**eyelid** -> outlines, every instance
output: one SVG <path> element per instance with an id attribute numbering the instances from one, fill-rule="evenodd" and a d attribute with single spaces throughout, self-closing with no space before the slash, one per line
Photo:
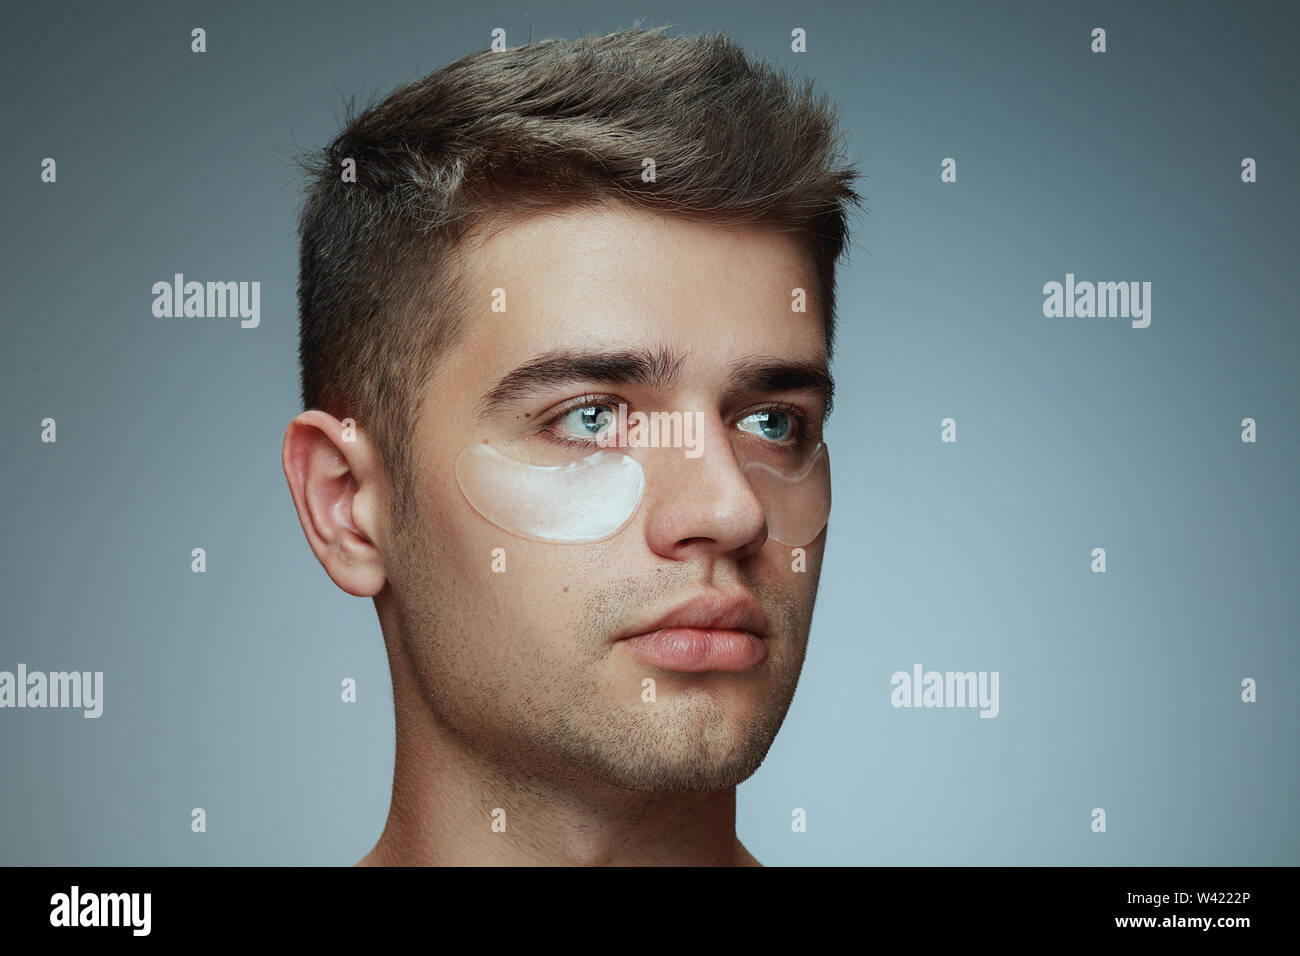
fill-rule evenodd
<path id="1" fill-rule="evenodd" d="M 795 425 L 795 434 L 793 438 L 783 442 L 774 442 L 769 440 L 767 444 L 780 446 L 796 444 L 809 439 L 812 428 L 811 417 L 806 410 L 795 404 L 778 401 L 772 401 L 749 407 L 736 416 L 735 425 L 739 431 L 739 423 L 749 417 L 761 412 L 774 410 L 783 412 L 791 416 Z"/>
<path id="2" fill-rule="evenodd" d="M 554 426 L 562 419 L 573 411 L 596 405 L 612 405 L 616 408 L 623 400 L 618 396 L 611 394 L 588 393 L 577 398 L 569 400 L 547 412 L 543 412 L 536 429 L 537 435 L 549 432 L 558 437 L 583 444 L 589 444 L 573 436 L 562 436 L 554 430 Z"/>

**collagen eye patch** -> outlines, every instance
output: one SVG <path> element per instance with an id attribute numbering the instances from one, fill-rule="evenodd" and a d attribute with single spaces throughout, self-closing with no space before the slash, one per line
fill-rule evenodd
<path id="1" fill-rule="evenodd" d="M 597 542 L 615 534 L 630 520 L 641 502 L 645 486 L 644 470 L 634 457 L 616 451 L 601 451 L 565 465 L 550 466 L 530 464 L 516 460 L 487 445 L 474 443 L 459 455 L 455 467 L 457 481 L 466 500 L 482 517 L 503 530 L 536 541 L 563 543 Z"/>
<path id="2" fill-rule="evenodd" d="M 784 471 L 764 462 L 752 461 L 742 466 L 745 476 L 763 508 L 768 526 L 769 537 L 784 545 L 798 547 L 812 542 L 821 532 L 828 520 L 831 506 L 831 486 L 828 449 L 823 443 L 818 445 L 804 465 L 792 471 Z"/>
<path id="3" fill-rule="evenodd" d="M 539 465 L 519 461 L 488 445 L 479 443 L 465 448 L 455 462 L 456 480 L 467 502 L 478 514 L 502 530 L 532 540 L 556 543 L 594 543 L 613 536 L 629 522 L 639 508 L 645 492 L 645 472 L 635 457 L 606 449 L 564 465 Z M 804 463 L 785 470 L 762 460 L 742 463 L 742 471 L 763 509 L 770 539 L 795 548 L 813 542 L 827 523 L 831 505 L 829 456 L 825 444 L 819 444 Z"/>

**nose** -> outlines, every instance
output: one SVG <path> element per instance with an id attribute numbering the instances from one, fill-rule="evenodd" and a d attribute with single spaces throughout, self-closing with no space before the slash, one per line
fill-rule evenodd
<path id="1" fill-rule="evenodd" d="M 740 560 L 760 550 L 768 536 L 764 510 L 742 470 L 731 442 L 729 430 L 720 418 L 706 416 L 698 457 L 688 457 L 682 448 L 651 448 L 645 462 L 648 514 L 646 528 L 648 544 L 654 552 L 672 560 L 685 560 L 702 555 Z"/>

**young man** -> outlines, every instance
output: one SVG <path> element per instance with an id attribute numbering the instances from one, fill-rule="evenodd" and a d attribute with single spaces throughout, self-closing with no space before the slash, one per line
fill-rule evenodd
<path id="1" fill-rule="evenodd" d="M 385 830 L 363 864 L 757 864 L 735 836 L 735 786 L 758 769 L 787 713 L 805 655 L 829 513 L 829 464 L 820 429 L 829 409 L 835 263 L 846 241 L 845 208 L 856 200 L 830 107 L 721 37 L 684 38 L 634 31 L 472 55 L 404 88 L 355 118 L 309 168 L 313 176 L 301 224 L 301 357 L 304 407 L 284 435 L 283 466 L 306 538 L 331 579 L 346 592 L 375 599 L 392 674 L 397 741 L 391 808 Z"/>

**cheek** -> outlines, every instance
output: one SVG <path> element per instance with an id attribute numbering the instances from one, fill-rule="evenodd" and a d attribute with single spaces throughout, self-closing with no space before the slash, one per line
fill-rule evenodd
<path id="1" fill-rule="evenodd" d="M 573 642 L 573 635 L 584 623 L 583 608 L 590 594 L 626 556 L 611 556 L 624 534 L 597 544 L 561 544 L 524 539 L 492 524 L 467 503 L 458 486 L 446 489 L 429 545 L 440 579 L 433 598 L 457 609 L 463 628 L 481 641 L 511 646 L 523 635 L 535 646 L 561 641 Z"/>
<path id="2" fill-rule="evenodd" d="M 769 539 L 752 561 L 752 567 L 744 572 L 745 581 L 760 597 L 769 612 L 782 614 L 788 627 L 797 630 L 806 626 L 811 617 L 817 593 L 825 546 L 826 535 L 824 530 L 816 539 L 806 545 L 794 547 Z"/>

